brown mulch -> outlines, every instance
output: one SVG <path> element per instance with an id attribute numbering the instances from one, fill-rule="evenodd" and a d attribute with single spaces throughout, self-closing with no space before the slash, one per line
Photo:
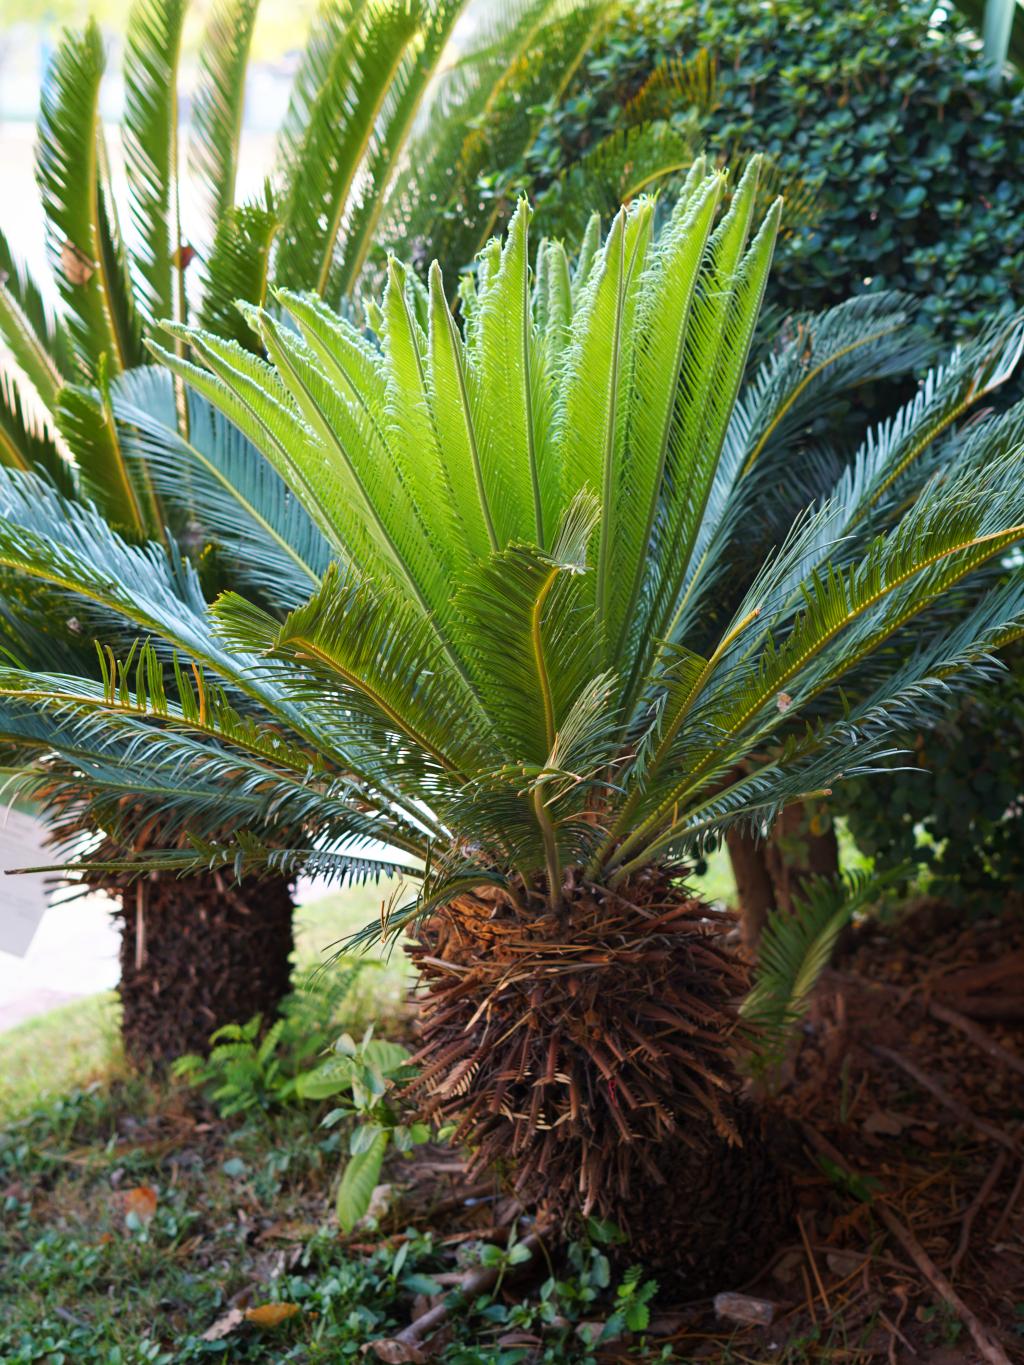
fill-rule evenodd
<path id="1" fill-rule="evenodd" d="M 977 1361 L 1024 1361 L 1024 905 L 1010 904 L 996 917 L 971 920 L 962 912 L 928 900 L 909 910 L 893 928 L 873 924 L 857 934 L 827 978 L 773 1104 L 796 1123 L 805 1140 L 806 1162 L 796 1171 L 799 1240 L 779 1252 L 753 1291 L 782 1305 L 772 1329 L 749 1338 L 751 1360 L 786 1359 L 769 1348 L 810 1336 L 806 1359 L 970 1365 Z M 693 1359 L 716 1359 L 716 1349 L 696 1348 Z"/>
<path id="2" fill-rule="evenodd" d="M 965 1365 L 1024 1361 L 1024 904 L 1010 904 L 997 916 L 977 920 L 934 902 L 920 902 L 892 926 L 870 925 L 856 933 L 824 983 L 769 1107 L 795 1131 L 790 1162 L 798 1212 L 790 1240 L 766 1251 L 765 1269 L 749 1284 L 720 1286 L 772 1304 L 772 1325 L 746 1328 L 715 1316 L 711 1301 L 673 1305 L 659 1299 L 649 1337 L 652 1348 L 671 1343 L 676 1361 L 769 1362 L 839 1361 Z M 424 1171 L 412 1172 L 403 1203 L 417 1208 L 414 1221 L 432 1222 L 454 1247 L 467 1238 L 498 1239 L 518 1210 L 484 1186 L 465 1189 L 457 1157 L 442 1150 L 423 1154 Z M 637 1360 L 611 1346 L 597 1349 L 600 1361 Z"/>

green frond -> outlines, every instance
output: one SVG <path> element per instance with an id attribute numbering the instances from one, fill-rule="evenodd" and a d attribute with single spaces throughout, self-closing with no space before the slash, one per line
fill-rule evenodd
<path id="1" fill-rule="evenodd" d="M 286 609 L 299 605 L 318 584 L 332 558 L 329 545 L 275 470 L 237 428 L 193 389 L 187 392 L 188 437 L 179 434 L 175 398 L 169 374 L 160 368 L 148 365 L 121 377 L 112 384 L 111 401 L 121 447 L 128 467 L 151 479 L 161 504 L 176 511 L 179 523 L 189 520 L 215 543 L 220 560 L 228 566 L 233 583 L 256 589 L 264 599 Z"/>
<path id="2" fill-rule="evenodd" d="M 62 493 L 70 494 L 73 488 L 72 469 L 57 447 L 54 437 L 42 414 L 33 411 L 21 391 L 14 373 L 0 369 L 0 463 L 11 468 L 34 471 L 45 474 Z"/>
<path id="3" fill-rule="evenodd" d="M 397 734 L 404 735 L 430 761 L 446 772 L 467 775 L 479 770 L 493 754 L 488 733 L 477 730 L 475 700 L 456 672 L 446 667 L 442 645 L 433 629 L 397 595 L 344 576 L 332 567 L 308 604 L 291 612 L 274 640 L 274 652 L 302 664 L 311 674 L 309 683 L 296 678 L 296 692 L 328 686 L 337 691 L 340 704 L 363 711 Z M 231 597 L 223 597 L 216 606 L 217 620 L 229 626 L 240 622 Z"/>
<path id="4" fill-rule="evenodd" d="M 235 208 L 235 192 L 249 55 L 259 0 L 217 0 L 211 11 L 200 43 L 198 80 L 192 106 L 189 135 L 189 168 L 201 195 L 204 221 L 220 233 L 222 221 Z M 255 303 L 263 300 L 239 294 Z"/>
<path id="5" fill-rule="evenodd" d="M 184 299 L 180 196 L 178 76 L 186 0 L 133 0 L 127 22 L 124 62 L 125 107 L 123 133 L 130 213 L 137 245 L 132 252 L 141 313 L 150 326 L 162 318 L 177 316 L 184 321 Z"/>
<path id="6" fill-rule="evenodd" d="M 542 370 L 545 358 L 536 345 L 530 297 L 528 227 L 531 210 L 523 199 L 516 210 L 495 271 L 478 282 L 471 348 L 463 368 L 468 375 L 474 409 L 473 421 L 478 437 L 480 476 L 497 546 L 504 547 L 513 541 L 528 540 L 543 547 L 550 541 L 562 509 L 552 496 L 558 492 L 557 469 L 551 466 L 552 452 L 545 438 L 545 390 L 550 382 Z"/>
<path id="7" fill-rule="evenodd" d="M 773 913 L 763 933 L 759 947 L 759 959 L 752 989 L 739 1011 L 746 1026 L 749 1047 L 748 1064 L 753 1073 L 762 1075 L 780 1064 L 796 1026 L 808 1010 L 816 984 L 829 961 L 841 931 L 855 915 L 880 897 L 886 886 L 900 880 L 893 873 L 878 877 L 857 870 L 846 873 L 840 881 L 816 877 L 803 886 L 790 914 Z M 896 871 L 905 876 L 905 868 Z"/>
<path id="8" fill-rule="evenodd" d="M 37 285 L 14 260 L 5 236 L 0 231 L 0 340 L 6 345 L 12 359 L 35 390 L 44 406 L 52 412 L 59 387 L 70 371 L 70 345 L 63 323 L 47 306 Z"/>
<path id="9" fill-rule="evenodd" d="M 267 184 L 262 198 L 218 211 L 212 247 L 202 269 L 199 323 L 204 329 L 258 353 L 260 343 L 237 306 L 240 301 L 260 308 L 266 303 L 271 269 L 271 251 L 280 226 L 279 209 L 271 187 Z"/>
<path id="10" fill-rule="evenodd" d="M 637 309 L 652 230 L 653 202 L 642 199 L 630 212 L 620 211 L 600 252 L 596 254 L 587 285 L 580 295 L 571 346 L 565 360 L 564 399 L 560 411 L 563 460 L 562 467 L 563 497 L 567 500 L 583 487 L 600 499 L 599 542 L 596 569 L 596 608 L 600 627 L 608 642 L 614 638 L 615 619 L 612 602 L 614 545 L 620 534 L 623 498 L 632 499 L 632 490 L 624 485 L 630 389 L 632 383 L 637 339 Z"/>
<path id="11" fill-rule="evenodd" d="M 321 296 L 328 294 L 346 219 L 352 212 L 351 199 L 365 158 L 376 150 L 376 137 L 386 135 L 388 106 L 401 97 L 400 79 L 405 61 L 416 61 L 410 50 L 419 37 L 418 7 L 410 4 L 389 5 L 380 0 L 346 0 L 323 8 L 311 37 L 305 65 L 296 80 L 292 109 L 281 133 L 281 166 L 284 185 L 282 223 L 276 270 L 280 284 L 296 287 L 312 283 Z"/>
<path id="12" fill-rule="evenodd" d="M 48 246 L 78 364 L 83 375 L 95 383 L 101 356 L 112 373 L 143 361 L 127 260 L 117 225 L 99 107 L 99 91 L 104 69 L 103 43 L 97 25 L 91 22 L 81 33 L 66 30 L 48 68 L 41 97 L 37 149 L 37 174 L 48 224 Z"/>
<path id="13" fill-rule="evenodd" d="M 456 595 L 456 643 L 468 660 L 477 692 L 486 700 L 509 760 L 544 766 L 549 760 L 561 729 L 574 703 L 595 672 L 593 588 L 587 581 L 587 544 L 598 516 L 593 498 L 579 498 L 550 555 L 529 546 L 515 545 L 490 557 Z"/>
<path id="14" fill-rule="evenodd" d="M 69 448 L 73 451 L 82 491 L 101 509 L 113 527 L 131 539 L 138 541 L 161 535 L 163 529 L 158 505 L 154 498 L 146 498 L 146 480 L 137 480 L 125 457 L 107 390 L 69 384 L 60 391 L 57 412 L 58 427 Z"/>

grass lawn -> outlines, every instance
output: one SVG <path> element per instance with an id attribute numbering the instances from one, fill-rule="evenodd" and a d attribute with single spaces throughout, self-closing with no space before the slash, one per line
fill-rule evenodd
<path id="1" fill-rule="evenodd" d="M 47 1098 L 96 1081 L 109 1082 L 125 1074 L 119 1034 L 118 1002 L 115 992 L 105 992 L 68 1003 L 0 1033 L 0 1121 L 8 1120 L 28 1111 Z M 296 968 L 298 972 L 329 963 L 331 952 L 347 937 L 379 914 L 380 902 L 391 894 L 393 886 L 384 883 L 379 887 L 354 887 L 300 906 L 295 916 Z M 380 1007 L 386 1010 L 399 999 L 408 973 L 404 957 L 398 950 L 377 970 L 365 973 L 355 992 L 354 1015 L 369 1019 Z"/>

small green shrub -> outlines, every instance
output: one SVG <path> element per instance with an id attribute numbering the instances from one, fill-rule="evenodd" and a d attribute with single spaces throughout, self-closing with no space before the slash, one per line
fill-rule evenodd
<path id="1" fill-rule="evenodd" d="M 336 1197 L 336 1212 L 342 1228 L 348 1232 L 367 1211 L 386 1156 L 391 1147 L 403 1153 L 437 1135 L 424 1123 L 405 1124 L 392 1101 L 394 1089 L 413 1076 L 407 1049 L 396 1042 L 374 1038 L 372 1024 L 357 1043 L 347 1032 L 336 1038 L 337 1025 L 360 974 L 377 963 L 367 958 L 345 960 L 330 973 L 310 972 L 283 1002 L 280 1017 L 266 1028 L 259 1013 L 243 1024 L 226 1025 L 212 1034 L 210 1055 L 187 1054 L 176 1061 L 171 1071 L 177 1078 L 204 1089 L 222 1117 L 250 1115 L 307 1102 L 335 1101 L 320 1125 L 329 1129 L 344 1121 L 354 1123 L 347 1137 L 348 1160 L 344 1163 Z"/>
<path id="2" fill-rule="evenodd" d="M 265 1030 L 262 1015 L 256 1014 L 245 1023 L 225 1025 L 210 1036 L 211 1048 L 209 1055 L 187 1054 L 175 1061 L 171 1074 L 193 1086 L 203 1087 L 223 1118 L 266 1109 L 298 1101 L 297 1080 L 332 1043 L 343 1018 L 344 1008 L 364 970 L 379 965 L 371 959 L 340 960 L 330 972 L 308 971 L 281 1004 L 280 1017 Z"/>
<path id="3" fill-rule="evenodd" d="M 1011 660 L 1012 670 L 965 699 L 957 710 L 933 729 L 903 738 L 911 753 L 901 761 L 905 766 L 884 782 L 851 781 L 842 796 L 850 830 L 860 848 L 882 869 L 908 860 L 923 865 L 930 891 L 954 903 L 991 908 L 993 897 L 1009 891 L 1024 892 L 1024 661 L 1018 652 Z"/>

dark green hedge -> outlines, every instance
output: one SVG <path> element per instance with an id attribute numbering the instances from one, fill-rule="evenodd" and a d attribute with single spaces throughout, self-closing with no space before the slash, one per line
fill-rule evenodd
<path id="1" fill-rule="evenodd" d="M 817 0 L 711 0 L 655 3 L 631 6 L 582 67 L 521 167 L 512 167 L 484 192 L 526 186 L 534 195 L 558 195 L 557 175 L 580 151 L 620 125 L 622 107 L 659 62 L 707 48 L 718 58 L 717 103 L 701 120 L 708 147 L 722 154 L 760 149 L 773 155 L 786 175 L 799 176 L 820 191 L 820 218 L 813 228 L 795 231 L 781 246 L 774 277 L 774 301 L 787 310 L 824 308 L 866 288 L 899 288 L 918 296 L 925 319 L 946 339 L 968 334 L 986 319 L 1024 304 L 1024 89 L 1020 81 L 992 90 L 957 15 L 933 29 L 934 0 Z"/>
<path id="2" fill-rule="evenodd" d="M 890 780 L 862 779 L 844 785 L 842 800 L 850 830 L 860 848 L 880 865 L 892 866 L 905 861 L 921 861 L 928 867 L 933 891 L 956 903 L 976 903 L 987 907 L 1005 891 L 1024 893 L 1024 688 L 1021 683 L 1024 658 L 1015 657 L 1016 671 L 980 691 L 935 729 L 910 737 L 911 753 L 903 761 L 920 771 L 896 773 Z"/>

